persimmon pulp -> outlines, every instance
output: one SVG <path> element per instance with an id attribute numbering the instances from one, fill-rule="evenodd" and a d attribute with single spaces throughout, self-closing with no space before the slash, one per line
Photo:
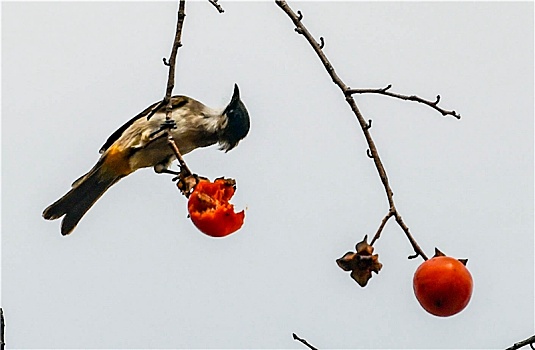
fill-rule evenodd
<path id="1" fill-rule="evenodd" d="M 224 237 L 236 231 L 242 227 L 245 215 L 244 210 L 237 213 L 234 210 L 234 205 L 229 202 L 235 192 L 234 180 L 220 178 L 212 182 L 208 180 L 201 179 L 194 189 L 188 200 L 188 212 L 193 223 L 199 230 L 207 235 L 214 237 Z"/>
<path id="2" fill-rule="evenodd" d="M 426 261 L 419 266 L 414 275 L 413 282 L 413 286 L 416 297 L 421 306 L 428 312 L 436 316 L 445 317 L 454 315 L 462 311 L 468 304 L 472 295 L 473 281 L 470 273 L 463 263 L 454 258 L 446 256 L 436 256 Z"/>

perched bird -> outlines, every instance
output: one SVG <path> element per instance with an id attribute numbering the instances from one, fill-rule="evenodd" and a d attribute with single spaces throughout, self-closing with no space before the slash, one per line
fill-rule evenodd
<path id="1" fill-rule="evenodd" d="M 104 193 L 110 187 L 124 177 L 141 168 L 152 166 L 157 173 L 173 173 L 168 169 L 175 156 L 167 142 L 165 130 L 170 132 L 182 154 L 188 153 L 197 148 L 209 146 L 218 143 L 221 150 L 228 151 L 234 148 L 249 133 L 250 121 L 246 107 L 240 99 L 238 86 L 235 84 L 233 95 L 229 104 L 222 110 L 213 109 L 192 98 L 185 96 L 175 96 L 171 97 L 172 109 L 172 120 L 166 121 L 165 107 L 156 103 L 150 106 L 127 122 L 112 134 L 100 149 L 101 156 L 94 167 L 87 173 L 74 182 L 71 189 L 62 197 L 45 209 L 42 215 L 46 220 L 54 220 L 64 216 L 61 226 L 62 236 L 71 233 L 83 216 Z"/>

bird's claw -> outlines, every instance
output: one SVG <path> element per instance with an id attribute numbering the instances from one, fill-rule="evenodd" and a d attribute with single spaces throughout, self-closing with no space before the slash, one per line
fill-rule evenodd
<path id="1" fill-rule="evenodd" d="M 162 131 L 168 129 L 177 129 L 177 126 L 175 120 L 171 119 L 167 119 L 161 124 L 160 129 Z"/>
<path id="2" fill-rule="evenodd" d="M 160 126 L 157 130 L 151 133 L 150 136 L 151 139 L 155 137 L 155 135 L 159 134 L 160 132 L 168 130 L 177 129 L 177 126 L 175 120 L 171 119 L 166 119 Z"/>

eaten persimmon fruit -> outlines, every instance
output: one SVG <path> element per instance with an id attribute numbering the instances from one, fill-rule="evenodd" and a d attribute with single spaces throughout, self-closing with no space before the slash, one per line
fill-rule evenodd
<path id="1" fill-rule="evenodd" d="M 470 300 L 472 294 L 473 284 L 472 276 L 464 264 L 464 262 L 448 256 L 436 256 L 421 264 L 414 274 L 413 283 L 414 292 L 419 303 L 426 311 L 436 316 L 445 317 L 451 316 L 460 312 L 466 307 Z"/>
<path id="2" fill-rule="evenodd" d="M 235 192 L 235 181 L 231 179 L 218 178 L 213 182 L 206 179 L 201 179 L 195 187 L 188 200 L 188 212 L 193 223 L 199 230 L 207 235 L 214 237 L 224 237 L 236 231 L 242 227 L 245 215 L 244 210 L 237 213 L 234 210 L 234 205 L 229 202 Z"/>

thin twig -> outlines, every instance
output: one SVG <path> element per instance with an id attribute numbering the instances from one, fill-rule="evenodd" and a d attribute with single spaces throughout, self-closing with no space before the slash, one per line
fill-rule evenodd
<path id="1" fill-rule="evenodd" d="M 3 310 L 4 309 L 0 308 L 0 350 L 4 350 L 5 348 L 5 337 L 4 333 L 5 329 L 5 323 Z"/>
<path id="2" fill-rule="evenodd" d="M 507 350 L 516 350 L 528 345 L 532 348 L 530 349 L 535 349 L 534 345 L 535 343 L 535 335 L 534 335 L 529 338 L 522 341 L 516 343 L 512 346 L 506 349 Z"/>
<path id="3" fill-rule="evenodd" d="M 164 61 L 165 64 L 169 66 L 166 94 L 162 103 L 166 105 L 166 120 L 171 120 L 173 108 L 171 98 L 174 87 L 176 59 L 178 53 L 178 49 L 182 46 L 181 39 L 182 30 L 185 17 L 185 0 L 180 0 L 177 18 L 176 32 L 170 57 L 168 62 Z M 179 163 L 181 171 L 185 176 L 191 175 L 192 174 L 190 170 L 187 166 L 170 132 L 167 133 L 168 142 Z"/>
<path id="4" fill-rule="evenodd" d="M 391 209 L 389 211 L 382 220 L 380 225 L 370 244 L 372 247 L 375 242 L 375 241 L 379 239 L 384 228 L 389 219 L 393 216 L 394 216 L 395 212 Z"/>
<path id="5" fill-rule="evenodd" d="M 218 4 L 218 0 L 208 0 L 217 10 L 219 13 L 223 13 L 224 11 L 224 9 L 220 6 L 222 5 Z"/>
<path id="6" fill-rule="evenodd" d="M 412 236 L 408 228 L 397 211 L 393 198 L 393 192 L 390 186 L 387 175 L 376 146 L 371 136 L 368 123 L 361 113 L 354 99 L 351 94 L 347 93 L 350 89 L 337 74 L 334 68 L 322 50 L 321 46 L 314 38 L 302 22 L 302 14 L 297 15 L 284 0 L 275 0 L 275 2 L 289 17 L 293 22 L 296 27 L 295 31 L 299 34 L 303 35 L 312 47 L 324 66 L 332 80 L 341 90 L 346 100 L 357 119 L 363 132 L 369 148 L 368 154 L 373 160 L 384 188 L 385 190 L 390 210 L 393 212 L 397 222 L 408 238 L 415 252 L 427 261 L 427 257 Z"/>
<path id="7" fill-rule="evenodd" d="M 193 174 L 185 162 L 175 141 L 170 132 L 167 133 L 168 141 L 169 145 L 173 151 L 176 157 L 180 167 L 180 174 L 181 178 L 193 175 Z"/>
<path id="8" fill-rule="evenodd" d="M 378 89 L 349 89 L 345 92 L 350 95 L 355 94 L 367 94 L 371 93 L 375 94 L 379 94 L 403 100 L 413 101 L 421 103 L 426 105 L 434 109 L 440 113 L 444 116 L 450 115 L 458 119 L 462 118 L 460 114 L 453 110 L 449 111 L 442 108 L 437 105 L 440 101 L 440 95 L 437 95 L 436 100 L 434 101 L 427 100 L 415 95 L 406 95 L 395 93 L 388 91 L 392 86 L 388 85 L 387 87 Z"/>
<path id="9" fill-rule="evenodd" d="M 181 39 L 182 29 L 185 17 L 185 0 L 180 0 L 179 4 L 179 8 L 177 18 L 176 32 L 169 61 L 165 64 L 169 66 L 167 85 L 166 92 L 164 99 L 164 103 L 167 104 L 166 109 L 166 119 L 170 119 L 171 115 L 172 107 L 171 100 L 172 92 L 174 88 L 175 78 L 175 74 L 176 58 L 178 53 L 178 49 L 182 46 Z"/>
<path id="10" fill-rule="evenodd" d="M 292 333 L 293 339 L 298 341 L 300 342 L 309 348 L 309 349 L 314 350 L 318 350 L 318 349 L 306 341 L 305 339 L 301 338 L 294 333 Z"/>
<path id="11" fill-rule="evenodd" d="M 416 256 L 412 255 L 408 258 L 412 259 L 415 258 L 419 255 L 424 259 L 422 260 L 428 260 L 428 258 L 423 251 L 414 238 L 411 234 L 407 225 L 406 225 L 398 211 L 394 209 L 396 211 L 395 212 L 394 216 L 396 221 L 401 228 L 402 230 L 405 234 L 413 248 L 416 255 Z"/>

